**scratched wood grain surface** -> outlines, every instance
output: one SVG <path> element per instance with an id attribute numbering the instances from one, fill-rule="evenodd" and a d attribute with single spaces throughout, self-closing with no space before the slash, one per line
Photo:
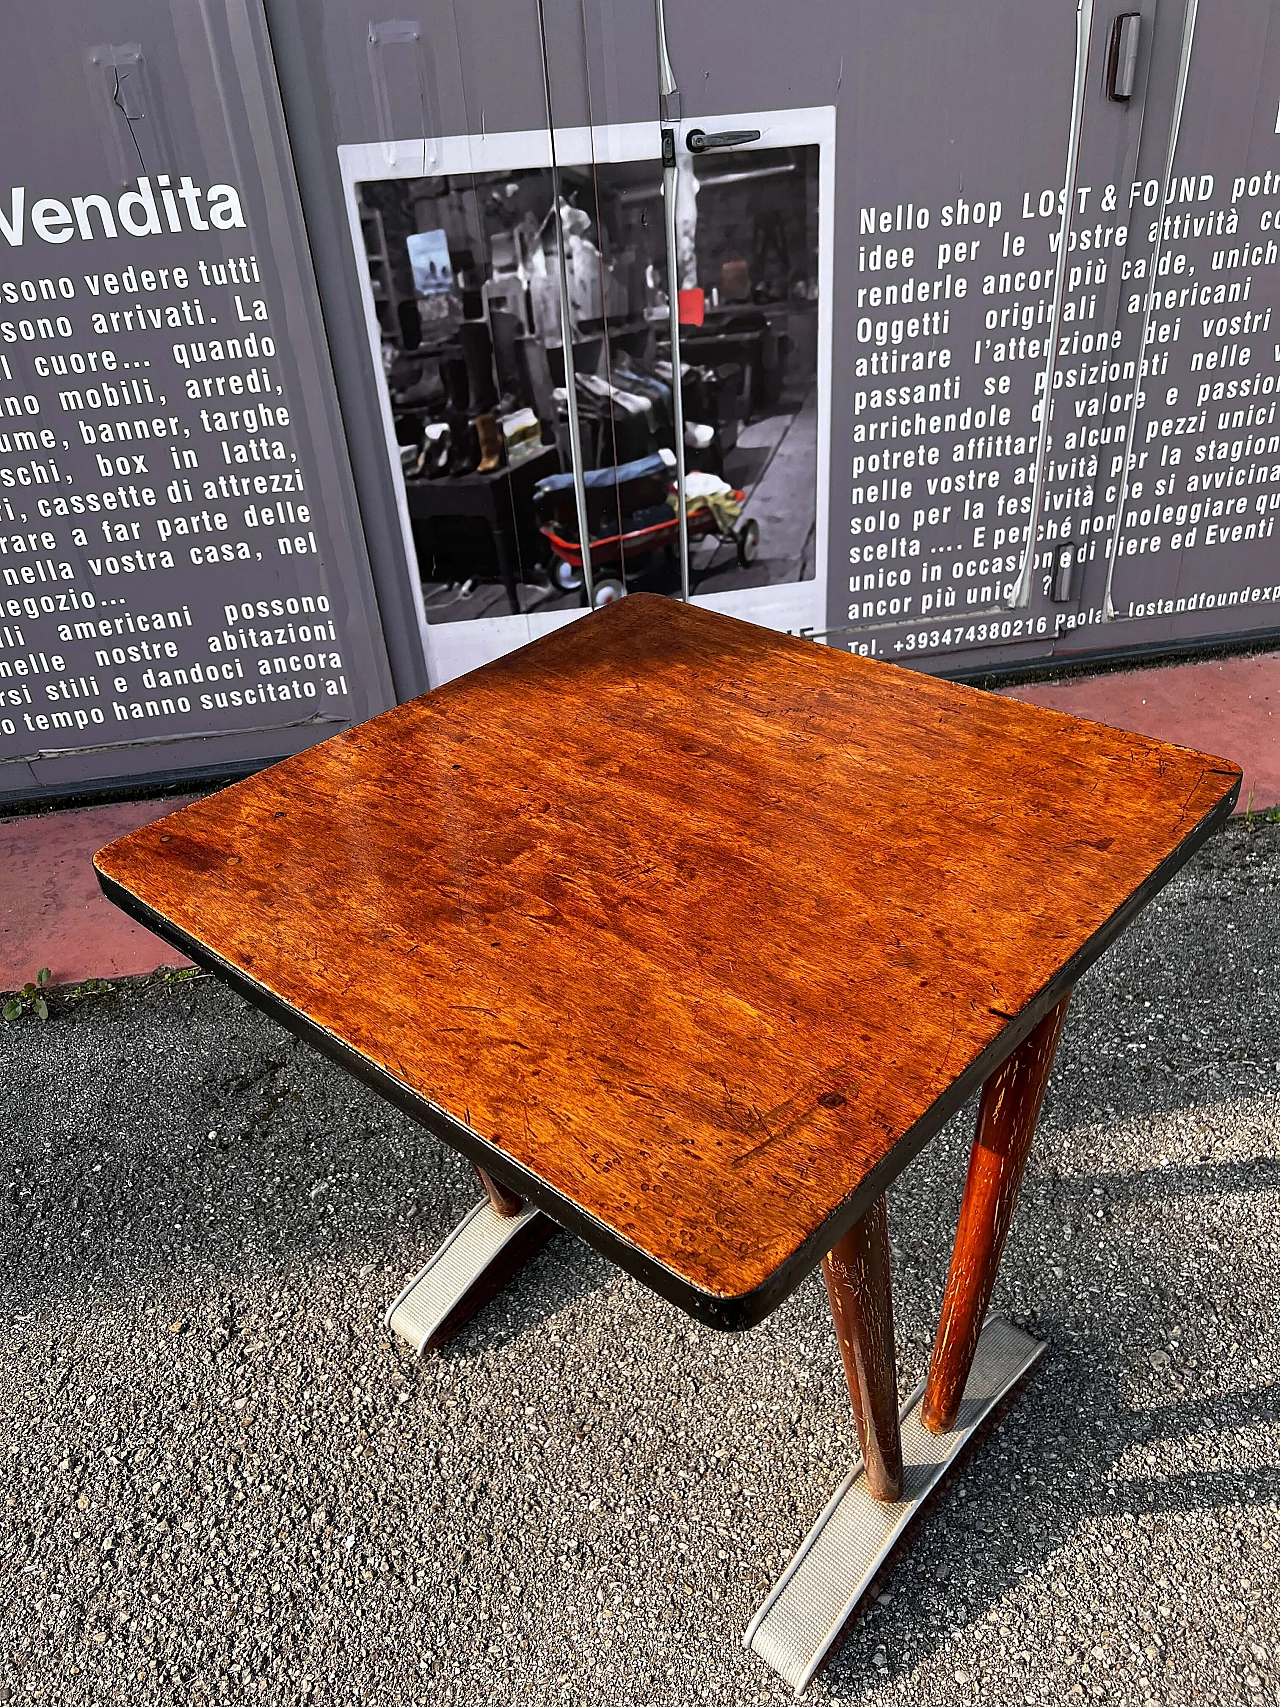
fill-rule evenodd
<path id="1" fill-rule="evenodd" d="M 603 1247 L 643 1253 L 682 1291 L 735 1300 L 762 1286 L 830 1224 L 948 1089 L 1161 868 L 1228 809 L 1241 773 L 1230 763 L 897 669 L 656 597 L 634 596 L 111 844 L 96 859 L 107 890 L 191 940 L 489 1146 L 484 1166 L 519 1192 L 532 1180 L 576 1206 Z"/>

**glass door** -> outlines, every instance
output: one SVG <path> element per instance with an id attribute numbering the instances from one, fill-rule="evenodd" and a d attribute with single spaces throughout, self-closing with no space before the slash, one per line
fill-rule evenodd
<path id="1" fill-rule="evenodd" d="M 1124 421 L 1124 438 L 1109 457 L 1108 561 L 1098 604 L 1118 646 L 1159 645 L 1185 636 L 1242 633 L 1273 627 L 1280 580 L 1274 566 L 1275 513 L 1280 504 L 1280 430 L 1276 426 L 1280 252 L 1274 232 L 1280 208 L 1280 36 L 1272 8 L 1260 0 L 1164 0 L 1155 21 L 1148 103 L 1160 106 L 1159 147 L 1147 148 L 1128 188 L 1130 239 L 1125 254 L 1121 324 L 1130 350 L 1141 349 L 1141 378 Z"/>
<path id="2" fill-rule="evenodd" d="M 1041 268 L 1043 298 L 1036 310 L 1047 326 L 1035 372 L 1035 456 L 1029 472 L 1017 583 L 1006 591 L 1011 612 L 1023 612 L 1056 642 L 1101 620 L 1130 422 L 1146 384 L 1142 329 L 1124 312 L 1133 262 L 1132 187 L 1148 162 L 1163 155 L 1169 111 L 1150 75 L 1157 0 L 1121 14 L 1090 0 L 1078 6 L 1071 123 L 1062 187 L 1056 197 L 1024 195 L 1022 211 L 1032 249 L 1048 247 L 1048 265 Z M 996 294 L 1016 299 L 1000 311 L 1010 335 L 1027 316 L 1015 290 Z"/>

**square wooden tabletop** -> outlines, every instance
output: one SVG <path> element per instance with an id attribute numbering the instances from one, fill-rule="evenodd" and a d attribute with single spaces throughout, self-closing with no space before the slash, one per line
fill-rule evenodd
<path id="1" fill-rule="evenodd" d="M 95 861 L 106 893 L 126 910 L 337 1058 L 487 1169 L 694 1314 L 721 1327 L 746 1327 L 767 1315 L 1232 809 L 1241 774 L 1234 764 L 780 635 L 674 600 L 635 595 L 109 845 Z"/>

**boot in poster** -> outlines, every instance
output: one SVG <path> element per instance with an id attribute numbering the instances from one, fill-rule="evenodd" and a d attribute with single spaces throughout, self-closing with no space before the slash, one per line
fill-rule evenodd
<path id="1" fill-rule="evenodd" d="M 459 326 L 457 334 L 466 367 L 472 409 L 477 415 L 490 412 L 498 404 L 498 394 L 493 373 L 493 350 L 488 326 L 484 320 L 466 321 Z"/>
<path id="2" fill-rule="evenodd" d="M 446 391 L 451 413 L 459 415 L 469 415 L 471 410 L 471 393 L 467 365 L 460 356 L 442 358 L 439 364 L 440 376 Z"/>
<path id="3" fill-rule="evenodd" d="M 448 475 L 456 477 L 470 474 L 476 471 L 480 456 L 477 435 L 474 427 L 463 418 L 455 418 L 450 424 L 453 447 L 448 464 Z"/>
<path id="4" fill-rule="evenodd" d="M 452 437 L 449 424 L 441 422 L 428 424 L 425 430 L 425 441 L 421 469 L 422 475 L 428 479 L 438 479 L 447 473 L 452 449 Z"/>
<path id="5" fill-rule="evenodd" d="M 478 441 L 480 454 L 477 472 L 483 474 L 494 472 L 503 465 L 503 436 L 496 419 L 492 413 L 484 413 L 477 416 L 473 423 Z"/>

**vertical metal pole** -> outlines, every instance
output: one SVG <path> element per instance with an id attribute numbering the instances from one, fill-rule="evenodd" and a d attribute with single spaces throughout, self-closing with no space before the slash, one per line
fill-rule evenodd
<path id="1" fill-rule="evenodd" d="M 550 144 L 550 167 L 557 254 L 563 360 L 575 501 L 584 579 L 588 608 L 594 608 L 594 587 L 590 553 L 586 492 L 584 480 L 580 425 L 576 397 L 576 375 L 572 345 L 572 330 L 561 201 L 543 0 L 537 0 L 545 102 Z"/>
<path id="2" fill-rule="evenodd" d="M 1043 398 L 1036 452 L 1035 474 L 1027 538 L 1020 572 L 1009 601 L 1012 608 L 1025 608 L 1030 601 L 1041 511 L 1043 505 L 1054 375 L 1056 368 L 1059 330 L 1062 313 L 1069 237 L 1071 228 L 1082 125 L 1094 0 L 1078 0 L 1075 71 L 1068 151 L 1065 174 L 1050 325 L 1049 352 L 1043 376 Z"/>
<path id="3" fill-rule="evenodd" d="M 679 276 L 676 230 L 676 203 L 678 172 L 674 123 L 665 123 L 661 130 L 665 236 L 668 273 L 673 415 L 675 446 L 681 598 L 687 603 L 690 596 L 690 583 L 683 403 L 679 327 Z M 670 60 L 666 37 L 663 0 L 655 0 L 661 113 L 665 121 L 677 121 L 681 115 L 679 91 Z"/>
<path id="4" fill-rule="evenodd" d="M 656 0 L 657 43 L 659 62 L 659 82 L 663 117 L 674 120 L 680 117 L 678 87 L 670 61 L 665 29 L 664 0 Z"/>
<path id="5" fill-rule="evenodd" d="M 1116 620 L 1117 616 L 1112 597 L 1115 568 L 1124 509 L 1130 484 L 1130 461 L 1137 423 L 1139 394 L 1153 304 L 1154 283 L 1164 244 L 1165 215 L 1182 117 L 1198 10 L 1198 0 L 1187 0 L 1170 132 L 1158 209 L 1157 235 L 1146 294 L 1137 371 L 1124 447 L 1124 464 L 1116 510 L 1113 519 L 1103 600 L 1103 618 L 1107 621 Z"/>
<path id="6" fill-rule="evenodd" d="M 675 445 L 679 544 L 682 600 L 688 601 L 690 594 L 689 548 L 688 540 L 684 424 L 681 369 L 676 221 L 677 167 L 675 161 L 675 135 L 672 127 L 662 129 L 663 168 L 663 191 L 670 304 L 669 313 L 672 371 L 672 389 Z"/>

